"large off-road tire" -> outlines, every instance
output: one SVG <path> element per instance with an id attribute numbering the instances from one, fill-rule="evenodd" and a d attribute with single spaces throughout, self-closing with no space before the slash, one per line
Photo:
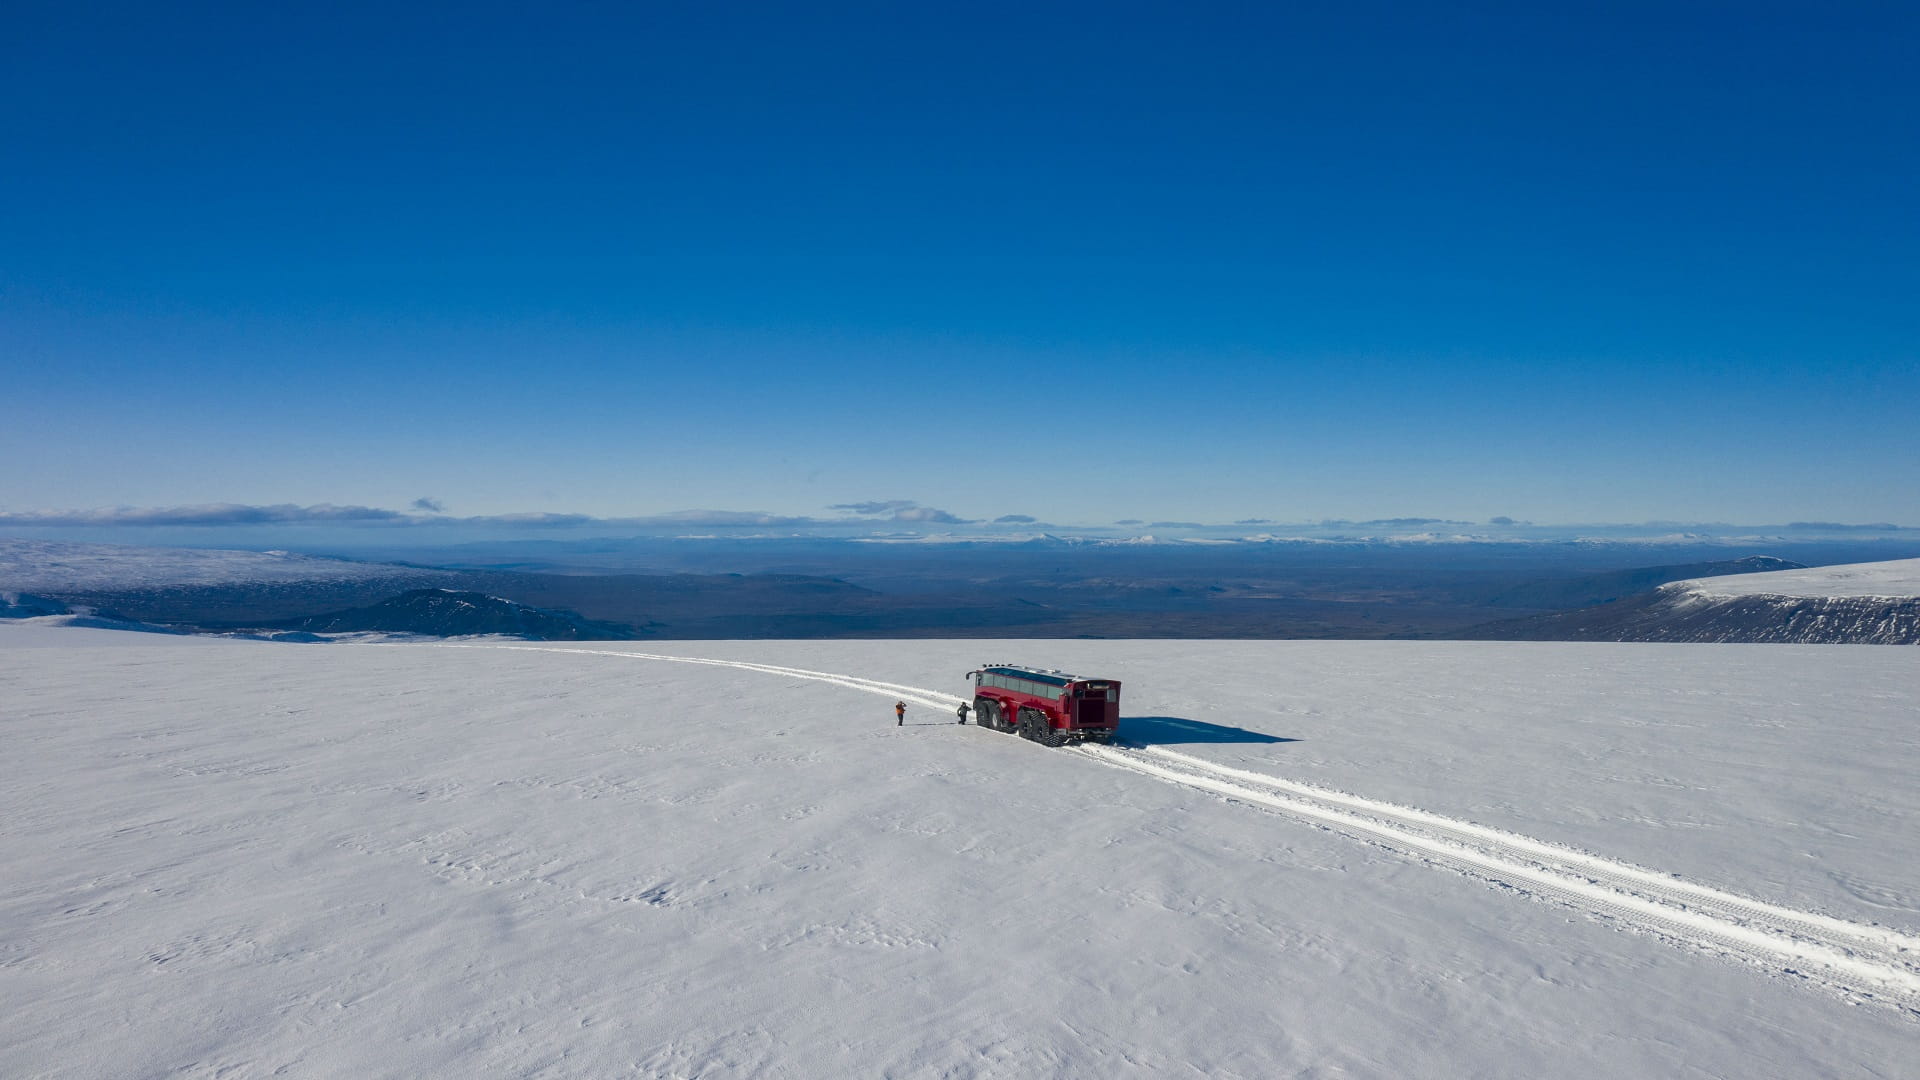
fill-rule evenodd
<path id="1" fill-rule="evenodd" d="M 1058 747 L 1064 744 L 1065 736 L 1053 728 L 1045 715 L 1038 710 L 1023 707 L 1019 711 L 1019 733 L 1022 737 L 1048 747 Z"/>
<path id="2" fill-rule="evenodd" d="M 998 712 L 995 702 L 989 699 L 981 698 L 976 698 L 973 707 L 973 714 L 975 725 L 997 731 L 1002 730 L 998 718 Z"/>

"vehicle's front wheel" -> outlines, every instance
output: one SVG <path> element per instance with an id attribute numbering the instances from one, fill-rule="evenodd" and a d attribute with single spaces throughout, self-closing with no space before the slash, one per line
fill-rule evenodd
<path id="1" fill-rule="evenodd" d="M 997 708 L 993 701 L 983 698 L 976 698 L 973 707 L 973 714 L 976 725 L 991 730 L 1001 730 L 997 717 Z"/>

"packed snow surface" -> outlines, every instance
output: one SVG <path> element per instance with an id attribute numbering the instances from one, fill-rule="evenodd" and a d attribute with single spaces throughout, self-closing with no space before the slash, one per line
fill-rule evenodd
<path id="1" fill-rule="evenodd" d="M 93 591 L 185 585 L 353 581 L 397 577 L 432 577 L 444 572 L 389 564 L 367 563 L 274 551 L 268 552 L 137 547 L 0 538 L 0 590 L 15 592 Z"/>
<path id="2" fill-rule="evenodd" d="M 0 625 L 0 860 L 0 1076 L 1271 1077 L 1277 1076 L 1910 1076 L 1920 1024 L 1920 742 L 1913 738 L 1920 652 L 1836 647 L 1366 642 L 752 642 L 304 646 Z M 1053 750 L 953 721 L 964 672 L 994 658 L 1123 679 L 1123 746 Z"/>
<path id="3" fill-rule="evenodd" d="M 1689 580 L 1668 584 L 1665 589 L 1711 598 L 1728 598 L 1763 595 L 1802 598 L 1920 598 L 1920 558 L 1879 562 L 1847 564 Z"/>

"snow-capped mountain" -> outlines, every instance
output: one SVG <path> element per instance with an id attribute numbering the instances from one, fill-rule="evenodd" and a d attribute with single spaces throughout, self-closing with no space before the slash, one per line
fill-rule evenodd
<path id="1" fill-rule="evenodd" d="M 1675 581 L 1730 575 L 1746 575 L 1805 568 L 1802 564 L 1770 556 L 1753 555 L 1737 559 L 1700 563 L 1640 567 L 1581 576 L 1530 582 L 1510 588 L 1489 598 L 1490 606 L 1563 610 L 1595 606 L 1642 593 Z"/>
<path id="2" fill-rule="evenodd" d="M 1515 640 L 1686 642 L 1920 644 L 1920 558 L 1873 563 L 1848 564 L 1676 581 L 1638 595 L 1590 609 L 1488 625 L 1469 636 Z"/>
<path id="3" fill-rule="evenodd" d="M 1671 589 L 1705 599 L 1727 599 L 1761 595 L 1779 598 L 1909 600 L 1920 596 L 1920 558 L 1880 562 L 1844 564 L 1672 583 Z"/>

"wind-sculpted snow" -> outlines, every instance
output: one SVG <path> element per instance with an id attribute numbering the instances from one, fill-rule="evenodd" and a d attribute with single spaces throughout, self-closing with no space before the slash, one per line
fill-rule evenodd
<path id="1" fill-rule="evenodd" d="M 1920 1018 L 1906 1008 L 1920 914 L 1920 749 L 1911 735 L 1920 650 L 1388 642 L 776 641 L 308 646 L 52 628 L 31 619 L 0 621 L 0 1056 L 0 1076 L 707 1077 L 1093 1078 L 1124 1077 L 1906 1076 Z M 953 721 L 967 670 L 994 657 L 1123 678 L 1126 746 L 1057 751 Z"/>

